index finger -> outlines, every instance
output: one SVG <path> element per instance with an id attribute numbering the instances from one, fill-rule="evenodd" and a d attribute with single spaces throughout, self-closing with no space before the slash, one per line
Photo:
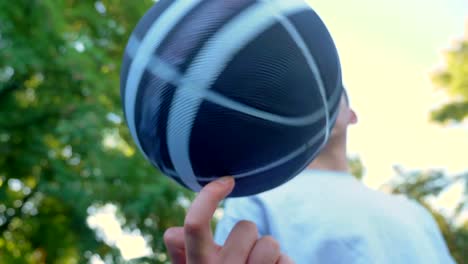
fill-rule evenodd
<path id="1" fill-rule="evenodd" d="M 191 263 L 203 263 L 210 253 L 214 251 L 217 247 L 213 239 L 210 223 L 214 213 L 218 205 L 234 188 L 234 179 L 231 177 L 224 177 L 216 181 L 210 183 L 201 190 L 192 204 L 186 216 L 184 226 L 186 253 L 188 259 L 192 260 Z"/>

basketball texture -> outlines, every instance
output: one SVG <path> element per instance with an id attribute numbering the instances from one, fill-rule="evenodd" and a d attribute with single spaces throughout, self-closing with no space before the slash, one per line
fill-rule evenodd
<path id="1" fill-rule="evenodd" d="M 125 117 L 132 136 L 144 156 L 163 173 L 189 189 L 198 191 L 209 182 L 223 176 L 230 175 L 236 177 L 236 186 L 230 197 L 253 195 L 271 189 L 286 182 L 303 170 L 314 158 L 327 141 L 335 121 L 342 92 L 342 82 L 339 58 L 333 41 L 326 27 L 317 14 L 304 1 L 288 0 L 160 0 L 145 14 L 132 33 L 125 51 L 121 75 L 121 92 Z"/>

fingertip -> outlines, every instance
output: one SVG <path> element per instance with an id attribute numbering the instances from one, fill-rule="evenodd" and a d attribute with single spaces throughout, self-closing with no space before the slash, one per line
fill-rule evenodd
<path id="1" fill-rule="evenodd" d="M 233 189 L 235 185 L 235 181 L 234 177 L 230 176 L 226 176 L 220 178 L 213 182 L 216 184 L 220 185 L 224 189 L 226 194 L 224 195 L 228 195 Z"/>
<path id="2" fill-rule="evenodd" d="M 223 199 L 227 197 L 234 189 L 235 185 L 235 179 L 233 177 L 229 177 L 222 180 L 222 181 L 225 186 L 225 191 Z"/>
<path id="3" fill-rule="evenodd" d="M 230 176 L 225 176 L 227 177 L 222 177 L 215 180 L 209 183 L 205 186 L 203 188 L 198 194 L 200 196 L 202 193 L 207 194 L 212 198 L 218 203 L 225 198 L 231 193 L 234 188 L 235 182 L 234 178 Z"/>
<path id="4" fill-rule="evenodd" d="M 169 228 L 164 232 L 163 239 L 166 245 L 172 245 L 178 243 L 183 242 L 183 234 L 184 236 L 183 228 L 181 227 L 173 227 Z"/>
<path id="5" fill-rule="evenodd" d="M 216 181 L 224 185 L 230 185 L 234 184 L 235 180 L 234 181 L 234 177 L 230 176 L 225 176 L 220 178 Z"/>

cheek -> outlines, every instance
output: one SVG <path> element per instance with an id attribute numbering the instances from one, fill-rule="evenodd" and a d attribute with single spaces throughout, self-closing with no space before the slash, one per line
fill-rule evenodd
<path id="1" fill-rule="evenodd" d="M 339 124 L 341 124 L 345 122 L 347 118 L 347 116 L 346 112 L 342 109 L 341 108 L 337 117 L 336 123 Z"/>
<path id="2" fill-rule="evenodd" d="M 333 132 L 337 133 L 336 132 L 341 130 L 342 130 L 342 129 L 344 125 L 342 116 L 338 116 L 338 117 L 335 122 L 333 130 Z"/>

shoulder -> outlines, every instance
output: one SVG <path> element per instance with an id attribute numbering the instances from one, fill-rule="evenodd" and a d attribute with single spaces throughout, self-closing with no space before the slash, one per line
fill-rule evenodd
<path id="1" fill-rule="evenodd" d="M 222 245 L 227 238 L 233 227 L 240 221 L 246 220 L 255 223 L 257 227 L 259 234 L 263 235 L 267 233 L 268 220 L 265 216 L 264 210 L 262 205 L 257 196 L 251 196 L 253 197 L 234 198 L 230 198 L 224 201 L 224 206 L 222 212 L 222 216 L 216 226 L 215 233 L 215 239 L 216 243 Z"/>
<path id="2" fill-rule="evenodd" d="M 422 205 L 416 200 L 402 195 L 398 195 L 381 193 L 380 198 L 375 200 L 379 202 L 373 204 L 373 217 L 379 222 L 385 225 L 387 229 L 391 229 L 395 232 L 412 232 L 414 236 L 429 237 L 439 239 L 439 228 L 431 213 Z"/>
<path id="3" fill-rule="evenodd" d="M 264 202 L 257 196 L 251 196 L 247 197 L 237 198 L 232 198 L 226 199 L 224 203 L 223 214 L 224 219 L 228 218 L 232 219 L 247 220 L 256 222 L 264 220 L 263 219 L 265 207 Z"/>

